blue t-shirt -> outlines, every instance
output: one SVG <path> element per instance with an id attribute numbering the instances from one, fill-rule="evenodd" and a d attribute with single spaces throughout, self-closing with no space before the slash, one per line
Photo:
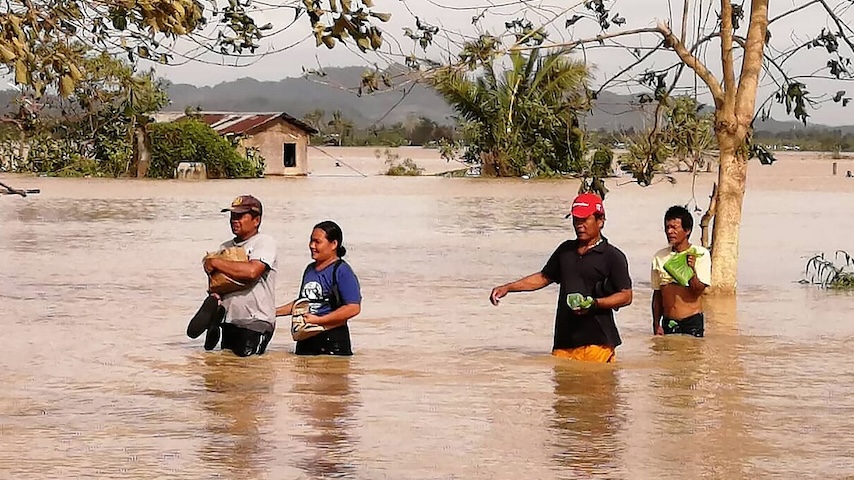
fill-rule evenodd
<path id="1" fill-rule="evenodd" d="M 330 313 L 332 309 L 330 302 L 332 295 L 332 275 L 337 261 L 320 271 L 315 271 L 314 262 L 308 266 L 303 276 L 300 297 L 310 300 L 310 314 L 321 316 Z M 342 305 L 355 304 L 360 304 L 362 299 L 358 279 L 348 263 L 341 261 L 335 273 L 337 278 L 337 287 L 340 294 Z"/>

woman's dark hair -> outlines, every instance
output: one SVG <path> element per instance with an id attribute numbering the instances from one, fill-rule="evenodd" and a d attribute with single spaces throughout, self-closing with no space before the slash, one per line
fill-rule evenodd
<path id="1" fill-rule="evenodd" d="M 314 226 L 314 229 L 320 229 L 325 233 L 326 239 L 330 242 L 337 241 L 338 245 L 337 244 L 336 254 L 339 258 L 343 258 L 346 254 L 346 249 L 343 245 L 343 233 L 339 225 L 332 221 L 323 221 Z"/>

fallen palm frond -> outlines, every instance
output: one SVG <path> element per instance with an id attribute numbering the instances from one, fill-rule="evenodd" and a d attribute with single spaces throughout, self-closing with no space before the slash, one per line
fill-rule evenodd
<path id="1" fill-rule="evenodd" d="M 819 254 L 812 257 L 808 260 L 805 267 L 806 279 L 802 279 L 799 283 L 806 284 L 817 285 L 824 289 L 833 289 L 854 290 L 854 257 L 841 249 L 835 252 L 834 261 L 827 259 L 824 253 Z"/>

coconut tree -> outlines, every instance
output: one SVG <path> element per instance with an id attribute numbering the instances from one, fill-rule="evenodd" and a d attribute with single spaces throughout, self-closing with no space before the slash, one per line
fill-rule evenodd
<path id="1" fill-rule="evenodd" d="M 579 170 L 584 152 L 583 131 L 579 128 L 578 115 L 588 109 L 587 89 L 588 71 L 584 64 L 568 58 L 565 51 L 556 51 L 542 56 L 538 48 L 526 53 L 512 53 L 509 57 L 509 68 L 502 71 L 501 66 L 489 61 L 484 62 L 480 74 L 474 78 L 468 69 L 459 67 L 447 67 L 436 72 L 432 79 L 433 86 L 449 103 L 461 117 L 468 146 L 465 156 L 468 160 L 482 163 L 483 174 L 499 176 L 550 175 Z M 467 49 L 474 50 L 470 44 Z"/>
<path id="2" fill-rule="evenodd" d="M 327 123 L 337 137 L 338 146 L 342 146 L 344 138 L 352 132 L 353 126 L 352 122 L 343 117 L 341 110 L 335 110 L 332 115 L 333 118 Z"/>

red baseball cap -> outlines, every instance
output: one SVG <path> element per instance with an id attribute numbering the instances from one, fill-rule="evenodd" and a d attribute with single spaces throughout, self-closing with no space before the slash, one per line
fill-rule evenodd
<path id="1" fill-rule="evenodd" d="M 577 196 L 573 201 L 570 213 L 566 215 L 566 219 L 570 217 L 585 218 L 595 214 L 605 215 L 604 205 L 601 198 L 597 195 L 593 193 L 584 193 Z"/>

